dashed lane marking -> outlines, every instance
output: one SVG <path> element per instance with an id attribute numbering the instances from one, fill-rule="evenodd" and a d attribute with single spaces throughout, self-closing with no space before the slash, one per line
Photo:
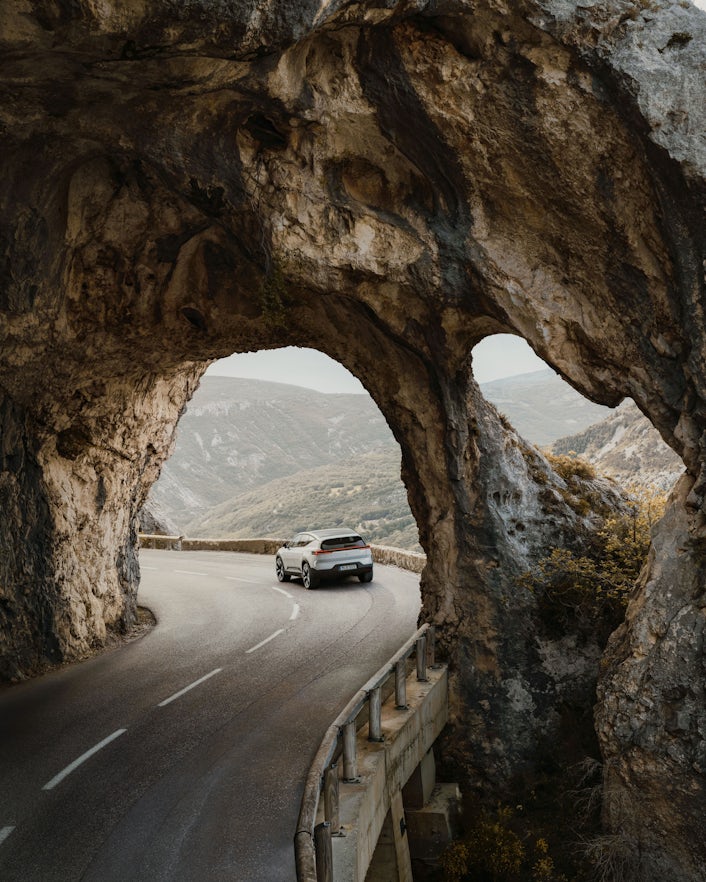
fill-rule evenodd
<path id="1" fill-rule="evenodd" d="M 294 603 L 293 606 L 292 612 L 290 616 L 290 621 L 295 621 L 298 616 L 300 611 L 300 607 L 298 603 Z"/>
<path id="2" fill-rule="evenodd" d="M 200 572 L 189 571 L 181 570 L 174 570 L 175 573 L 191 575 L 197 576 L 201 576 L 203 577 L 208 576 L 208 574 Z"/>
<path id="3" fill-rule="evenodd" d="M 15 828 L 14 826 L 7 826 L 0 828 L 0 845 L 8 838 Z"/>
<path id="4" fill-rule="evenodd" d="M 284 632 L 284 629 L 279 629 L 262 641 L 246 651 L 246 655 L 259 649 Z"/>
<path id="5" fill-rule="evenodd" d="M 293 600 L 293 595 L 290 594 L 290 593 L 283 589 L 277 586 L 270 586 L 272 590 L 276 591 L 282 594 L 288 598 Z"/>
<path id="6" fill-rule="evenodd" d="M 45 790 L 51 790 L 62 781 L 77 768 L 107 745 L 127 731 L 127 729 L 123 728 L 117 730 L 80 756 L 48 782 L 43 788 Z"/>
<path id="7" fill-rule="evenodd" d="M 157 705 L 159 707 L 163 707 L 182 696 L 189 691 L 203 683 L 218 673 L 222 671 L 222 668 L 217 668 L 200 678 L 185 687 L 164 700 Z"/>
<path id="8" fill-rule="evenodd" d="M 252 584 L 258 584 L 258 580 L 253 580 L 240 577 L 224 577 L 228 580 L 245 583 Z"/>

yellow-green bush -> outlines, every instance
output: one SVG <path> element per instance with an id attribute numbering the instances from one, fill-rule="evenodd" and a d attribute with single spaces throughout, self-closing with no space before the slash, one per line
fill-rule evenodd
<path id="1" fill-rule="evenodd" d="M 287 311 L 290 304 L 287 282 L 283 271 L 281 262 L 274 257 L 258 293 L 263 316 L 270 327 L 284 327 L 286 323 Z"/>
<path id="2" fill-rule="evenodd" d="M 545 622 L 556 627 L 592 627 L 602 623 L 611 630 L 622 617 L 623 611 L 649 551 L 651 528 L 664 512 L 665 498 L 662 492 L 633 488 L 625 512 L 605 517 L 602 527 L 580 553 L 566 548 L 555 548 L 538 562 L 534 568 L 520 578 L 520 584 L 534 593 Z"/>
<path id="3" fill-rule="evenodd" d="M 574 477 L 583 480 L 591 480 L 596 478 L 596 473 L 594 467 L 587 461 L 575 455 L 555 455 L 547 452 L 546 458 L 554 470 L 569 484 Z"/>
<path id="4" fill-rule="evenodd" d="M 545 837 L 534 838 L 531 830 L 525 829 L 523 821 L 517 818 L 514 811 L 506 806 L 499 806 L 493 814 L 483 811 L 471 825 L 464 838 L 451 844 L 442 855 L 441 863 L 444 882 L 518 882 L 524 880 L 535 882 L 566 882 L 566 877 L 556 872 L 553 859 L 549 854 L 549 846 Z"/>
<path id="5" fill-rule="evenodd" d="M 564 874 L 557 874 L 553 859 L 549 854 L 549 846 L 547 840 L 542 837 L 537 839 L 534 845 L 535 861 L 532 867 L 532 878 L 533 882 L 564 882 L 565 878 Z"/>

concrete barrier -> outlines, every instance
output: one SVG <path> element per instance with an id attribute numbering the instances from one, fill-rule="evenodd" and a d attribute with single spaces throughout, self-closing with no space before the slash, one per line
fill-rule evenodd
<path id="1" fill-rule="evenodd" d="M 382 730 L 384 739 L 381 743 L 368 741 L 368 727 L 363 727 L 358 736 L 358 783 L 341 783 L 340 798 L 340 821 L 346 836 L 333 840 L 334 882 L 364 882 L 387 814 L 398 805 L 397 814 L 401 811 L 401 791 L 415 770 L 419 766 L 448 720 L 448 685 L 447 670 L 444 666 L 428 672 L 428 682 L 419 682 L 413 677 L 408 678 L 406 710 L 396 709 L 393 695 L 384 705 Z M 400 830 L 397 822 L 395 834 Z"/>
<path id="2" fill-rule="evenodd" d="M 448 683 L 446 666 L 435 664 L 434 627 L 424 623 L 407 642 L 351 699 L 325 733 L 307 776 L 294 841 L 297 882 L 364 882 L 375 853 L 376 870 L 368 882 L 412 882 L 411 855 L 405 832 L 402 789 L 413 774 L 429 761 L 429 751 L 448 719 Z M 376 854 L 376 844 L 384 827 L 387 831 L 382 855 Z M 387 839 L 394 839 L 395 858 L 391 863 L 387 852 Z M 414 655 L 416 672 L 409 673 L 408 665 Z M 345 827 L 345 841 L 342 845 L 338 831 Z M 333 776 L 336 784 L 330 794 L 328 784 Z M 389 692 L 387 702 L 380 701 Z M 394 678 L 394 691 L 389 688 Z M 367 712 L 367 724 L 362 717 Z"/>

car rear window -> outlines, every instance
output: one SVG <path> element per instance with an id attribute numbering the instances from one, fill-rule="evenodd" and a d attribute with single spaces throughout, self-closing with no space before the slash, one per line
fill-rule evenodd
<path id="1" fill-rule="evenodd" d="M 321 546 L 322 550 L 333 550 L 348 547 L 365 547 L 366 544 L 360 536 L 354 535 L 349 536 L 344 536 L 326 539 L 322 541 Z"/>

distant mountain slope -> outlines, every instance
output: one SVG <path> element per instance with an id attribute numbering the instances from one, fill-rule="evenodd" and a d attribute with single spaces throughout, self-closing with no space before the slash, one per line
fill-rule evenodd
<path id="1" fill-rule="evenodd" d="M 619 483 L 626 485 L 633 482 L 645 485 L 653 485 L 668 491 L 683 471 L 683 464 L 675 452 L 669 448 L 655 429 L 632 401 L 627 401 L 615 410 L 609 417 L 577 434 L 557 440 L 551 448 L 554 453 L 565 454 L 572 451 L 593 463 L 600 472 L 616 479 Z"/>
<path id="2" fill-rule="evenodd" d="M 551 368 L 526 374 L 495 380 L 481 385 L 482 394 L 503 413 L 522 437 L 539 446 L 544 446 L 565 435 L 576 433 L 611 414 L 611 409 L 591 402 L 566 383 Z"/>
<path id="3" fill-rule="evenodd" d="M 323 509 L 310 511 L 318 525 L 335 516 L 354 526 L 370 521 L 365 534 L 379 542 L 415 547 L 418 541 L 400 475 L 400 451 L 385 420 L 370 396 L 353 394 L 325 394 L 294 386 L 255 380 L 205 376 L 179 424 L 176 448 L 151 492 L 146 509 L 159 508 L 161 520 L 190 535 L 232 536 L 266 532 L 290 533 L 289 526 L 310 510 L 308 486 L 337 488 L 336 481 L 343 481 L 338 498 L 317 490 L 315 495 Z M 549 369 L 483 384 L 483 392 L 528 441 L 543 445 L 576 429 L 584 429 L 610 411 L 590 403 Z M 277 493 L 288 500 L 289 508 L 274 512 Z M 375 474 L 378 486 L 367 479 Z"/>
<path id="4" fill-rule="evenodd" d="M 361 532 L 369 541 L 419 550 L 417 527 L 408 505 L 405 489 L 399 477 L 400 459 L 398 450 L 390 449 L 382 453 L 369 453 L 337 463 L 299 471 L 295 474 L 274 480 L 238 497 L 213 508 L 205 515 L 187 526 L 187 534 L 191 536 L 241 538 L 271 536 L 286 538 L 301 530 L 344 524 Z"/>
<path id="5" fill-rule="evenodd" d="M 222 377 L 206 377 L 202 382 L 179 423 L 176 448 L 149 496 L 178 524 L 184 525 L 213 506 L 238 496 L 250 489 L 301 470 L 351 459 L 361 454 L 388 449 L 395 445 L 390 430 L 381 413 L 369 396 L 352 394 L 328 395 L 290 385 Z"/>

